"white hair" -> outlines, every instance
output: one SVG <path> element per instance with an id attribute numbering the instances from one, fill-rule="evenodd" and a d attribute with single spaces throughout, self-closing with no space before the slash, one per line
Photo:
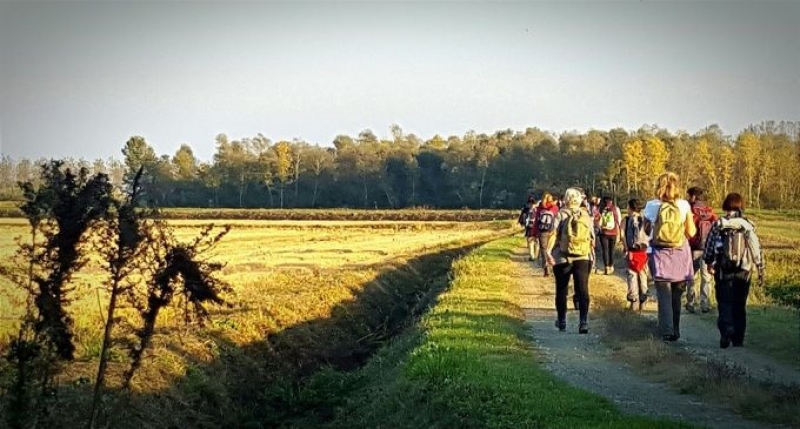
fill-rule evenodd
<path id="1" fill-rule="evenodd" d="M 564 198 L 565 204 L 569 207 L 575 207 L 580 206 L 583 200 L 583 194 L 581 190 L 574 188 L 568 188 L 565 192 Z"/>

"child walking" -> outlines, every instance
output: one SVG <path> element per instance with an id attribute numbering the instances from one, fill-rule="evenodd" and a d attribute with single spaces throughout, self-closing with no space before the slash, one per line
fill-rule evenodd
<path id="1" fill-rule="evenodd" d="M 631 311 L 638 304 L 638 310 L 642 311 L 647 300 L 648 283 L 647 260 L 647 249 L 649 242 L 649 237 L 645 230 L 641 212 L 643 205 L 640 199 L 630 199 L 628 203 L 628 209 L 627 214 L 623 221 L 622 240 L 627 262 L 627 299 Z"/>

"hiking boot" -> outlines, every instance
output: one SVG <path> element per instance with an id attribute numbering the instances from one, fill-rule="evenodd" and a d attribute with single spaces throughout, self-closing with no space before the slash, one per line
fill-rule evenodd
<path id="1" fill-rule="evenodd" d="M 731 344 L 731 337 L 733 333 L 732 330 L 727 330 L 721 334 L 720 343 L 720 348 L 723 349 L 727 349 Z"/>
<path id="2" fill-rule="evenodd" d="M 579 334 L 588 334 L 589 330 L 588 328 L 588 324 L 585 322 L 581 322 L 583 323 L 580 323 L 578 331 Z"/>
<path id="3" fill-rule="evenodd" d="M 561 332 L 567 331 L 566 330 L 566 321 L 562 320 L 556 320 L 555 323 L 555 327 Z"/>

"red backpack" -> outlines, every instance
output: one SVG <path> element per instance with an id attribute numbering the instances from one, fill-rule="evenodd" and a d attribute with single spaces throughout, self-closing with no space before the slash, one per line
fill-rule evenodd
<path id="1" fill-rule="evenodd" d="M 697 231 L 694 237 L 689 240 L 690 246 L 692 250 L 705 250 L 706 242 L 712 228 L 713 224 L 718 218 L 711 207 L 704 205 L 693 205 L 692 210 L 693 218 Z"/>

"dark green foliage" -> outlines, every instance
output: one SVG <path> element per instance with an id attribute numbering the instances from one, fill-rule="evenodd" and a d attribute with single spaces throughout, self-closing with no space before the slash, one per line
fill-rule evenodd
<path id="1" fill-rule="evenodd" d="M 11 428 L 25 428 L 45 424 L 46 408 L 57 391 L 55 380 L 61 368 L 60 361 L 73 359 L 75 351 L 73 340 L 73 318 L 66 310 L 70 301 L 71 279 L 88 261 L 87 252 L 94 244 L 106 261 L 110 279 L 110 300 L 89 426 L 93 428 L 97 420 L 105 370 L 113 340 L 112 336 L 118 297 L 123 294 L 142 315 L 142 327 L 135 332 L 140 341 L 131 348 L 132 364 L 126 373 L 125 388 L 141 364 L 141 357 L 155 331 L 158 313 L 178 295 L 185 300 L 187 321 L 194 315 L 201 319 L 208 315 L 205 304 L 224 304 L 221 294 L 229 287 L 212 276 L 222 266 L 201 260 L 201 254 L 216 245 L 229 229 L 216 233 L 210 225 L 191 243 L 182 243 L 176 240 L 170 228 L 162 221 L 152 220 L 153 211 L 139 208 L 146 164 L 130 175 L 126 200 L 120 201 L 113 198 L 113 187 L 104 173 L 92 175 L 83 167 L 76 175 L 60 161 L 52 161 L 41 166 L 40 185 L 29 182 L 19 183 L 24 200 L 19 209 L 30 223 L 31 239 L 29 243 L 21 242 L 17 255 L 18 269 L 3 268 L 1 273 L 27 292 L 28 307 L 17 338 L 11 340 L 0 373 L 6 395 L 4 407 L 8 412 L 5 421 Z M 127 277 L 132 273 L 142 275 L 148 287 L 145 295 L 139 295 Z M 93 240 L 91 233 L 98 234 L 99 240 Z"/>
<path id="2" fill-rule="evenodd" d="M 151 245 L 150 261 L 153 265 L 148 276 L 145 296 L 140 296 L 135 288 L 126 289 L 126 296 L 130 304 L 139 310 L 142 325 L 134 332 L 139 341 L 129 347 L 131 365 L 125 373 L 125 388 L 129 387 L 135 373 L 141 365 L 143 354 L 149 345 L 154 334 L 160 310 L 174 302 L 176 294 L 183 298 L 186 321 L 190 323 L 195 318 L 201 322 L 208 314 L 205 305 L 209 303 L 220 305 L 225 303 L 220 294 L 230 291 L 230 286 L 213 275 L 223 267 L 218 263 L 211 263 L 200 259 L 200 255 L 214 247 L 229 231 L 229 226 L 220 232 L 214 233 L 213 226 L 207 226 L 191 244 L 177 243 L 170 229 L 161 222 L 154 227 L 140 229 L 146 235 L 145 239 Z"/>
<path id="3" fill-rule="evenodd" d="M 86 258 L 80 248 L 82 237 L 92 225 L 104 217 L 111 203 L 111 186 L 106 175 L 99 174 L 90 178 L 87 169 L 81 169 L 77 175 L 68 169 L 64 169 L 61 161 L 54 161 L 42 167 L 41 176 L 43 185 L 36 189 L 30 182 L 21 184 L 26 202 L 19 207 L 28 220 L 32 229 L 44 236 L 44 242 L 41 250 L 29 249 L 34 270 L 33 281 L 38 288 L 30 290 L 37 313 L 33 329 L 38 334 L 45 335 L 61 359 L 72 359 L 74 352 L 72 343 L 71 320 L 64 308 L 68 301 L 68 284 L 73 274 L 86 263 Z"/>
<path id="4" fill-rule="evenodd" d="M 30 224 L 31 238 L 30 243 L 21 243 L 16 258 L 19 263 L 17 270 L 4 269 L 3 273 L 28 293 L 28 308 L 23 318 L 18 336 L 12 340 L 4 358 L 11 375 L 6 405 L 9 412 L 5 421 L 13 428 L 27 427 L 37 421 L 54 387 L 54 376 L 58 369 L 58 360 L 71 360 L 74 356 L 75 347 L 72 341 L 72 319 L 65 308 L 70 302 L 70 279 L 87 261 L 83 247 L 87 231 L 105 217 L 110 205 L 112 187 L 104 173 L 89 177 L 88 169 L 80 169 L 76 175 L 60 161 L 52 161 L 41 166 L 41 183 L 38 187 L 31 182 L 20 183 L 24 201 L 19 208 Z"/>

